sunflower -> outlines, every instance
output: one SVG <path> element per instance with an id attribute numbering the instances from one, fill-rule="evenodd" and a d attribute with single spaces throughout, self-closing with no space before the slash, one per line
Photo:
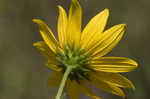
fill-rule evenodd
<path id="1" fill-rule="evenodd" d="M 104 91 L 120 96 L 125 97 L 125 95 L 121 88 L 128 88 L 135 89 L 135 88 L 131 81 L 119 74 L 122 73 L 131 71 L 137 67 L 137 63 L 129 58 L 121 57 L 104 57 L 107 53 L 111 51 L 111 49 L 115 47 L 122 37 L 125 31 L 126 25 L 122 24 L 116 25 L 107 30 L 104 31 L 105 26 L 109 15 L 109 10 L 105 9 L 92 18 L 82 31 L 81 30 L 82 10 L 80 5 L 77 0 L 72 0 L 69 11 L 69 15 L 67 17 L 66 11 L 60 6 L 58 6 L 59 10 L 58 25 L 58 37 L 59 41 L 57 41 L 53 33 L 47 25 L 42 21 L 38 19 L 33 19 L 33 22 L 38 24 L 39 29 L 42 37 L 44 41 L 41 41 L 34 43 L 34 46 L 38 48 L 43 55 L 48 59 L 46 66 L 52 69 L 56 72 L 51 75 L 48 80 L 47 86 L 60 86 L 57 94 L 56 99 L 60 99 L 62 93 L 64 88 L 65 87 L 70 99 L 78 99 L 80 93 L 82 92 L 94 99 L 101 99 L 94 94 L 88 85 L 92 85 Z"/>

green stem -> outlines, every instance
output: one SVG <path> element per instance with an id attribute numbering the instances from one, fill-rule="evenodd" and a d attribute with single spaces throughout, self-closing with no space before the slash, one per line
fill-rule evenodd
<path id="1" fill-rule="evenodd" d="M 66 81 L 69 75 L 72 70 L 72 67 L 70 66 L 68 66 L 61 81 L 60 86 L 58 90 L 58 92 L 56 96 L 56 99 L 60 99 L 64 88 L 65 86 Z"/>

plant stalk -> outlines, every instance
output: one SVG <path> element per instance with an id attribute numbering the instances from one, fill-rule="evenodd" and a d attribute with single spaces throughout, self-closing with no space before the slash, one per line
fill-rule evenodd
<path id="1" fill-rule="evenodd" d="M 72 67 L 70 66 L 68 66 L 65 72 L 61 81 L 60 86 L 58 90 L 58 92 L 56 96 L 56 99 L 60 99 L 63 92 L 63 90 L 65 86 L 65 84 L 69 75 L 72 70 Z"/>

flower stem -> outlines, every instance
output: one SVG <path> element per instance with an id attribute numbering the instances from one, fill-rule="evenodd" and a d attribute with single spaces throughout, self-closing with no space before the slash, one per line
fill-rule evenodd
<path id="1" fill-rule="evenodd" d="M 65 86 L 66 81 L 69 75 L 72 70 L 72 67 L 70 66 L 68 66 L 65 72 L 61 81 L 60 86 L 58 90 L 58 92 L 56 96 L 56 99 L 60 99 L 64 88 Z"/>

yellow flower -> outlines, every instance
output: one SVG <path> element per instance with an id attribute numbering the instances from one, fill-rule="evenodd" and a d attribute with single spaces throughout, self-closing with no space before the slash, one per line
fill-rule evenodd
<path id="1" fill-rule="evenodd" d="M 39 27 L 40 32 L 44 41 L 40 41 L 35 43 L 34 44 L 48 60 L 46 66 L 56 71 L 56 72 L 51 75 L 48 81 L 47 86 L 60 86 L 58 94 L 57 93 L 56 99 L 60 99 L 61 94 L 64 86 L 66 82 L 66 90 L 71 99 L 78 99 L 80 92 L 82 92 L 91 97 L 95 99 L 101 99 L 95 95 L 88 86 L 88 83 L 100 89 L 113 94 L 120 96 L 125 97 L 125 95 L 121 88 L 130 88 L 135 89 L 134 85 L 126 78 L 119 74 L 123 72 L 128 72 L 136 68 L 137 68 L 137 63 L 129 58 L 119 57 L 103 57 L 114 48 L 120 40 L 124 34 L 126 25 L 122 24 L 116 25 L 105 31 L 104 30 L 109 15 L 109 11 L 110 10 L 106 9 L 99 13 L 93 18 L 90 21 L 82 31 L 81 30 L 82 11 L 79 2 L 76 0 L 72 0 L 71 6 L 69 10 L 69 14 L 67 17 L 66 11 L 60 6 L 58 6 L 59 10 L 58 25 L 58 37 L 59 41 L 57 41 L 53 33 L 46 24 L 42 21 L 38 19 L 33 19 L 33 22 L 37 23 Z"/>

